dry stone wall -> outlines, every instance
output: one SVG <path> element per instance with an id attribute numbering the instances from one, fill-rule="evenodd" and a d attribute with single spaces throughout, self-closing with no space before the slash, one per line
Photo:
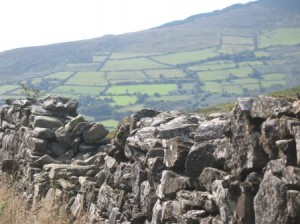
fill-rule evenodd
<path id="1" fill-rule="evenodd" d="M 124 119 L 120 122 L 115 135 L 111 141 L 106 138 L 108 132 L 102 125 L 87 121 L 76 113 L 78 102 L 72 99 L 55 96 L 49 96 L 35 101 L 27 99 L 15 100 L 7 100 L 6 105 L 1 108 L 0 156 L 2 172 L 12 179 L 26 201 L 30 210 L 40 201 L 44 201 L 65 211 L 74 218 L 87 213 L 89 223 L 137 223 L 171 223 L 190 224 L 194 223 L 209 224 L 270 224 L 277 223 L 292 224 L 300 223 L 300 101 L 296 100 L 292 102 L 286 99 L 263 96 L 256 98 L 239 98 L 231 112 L 206 115 L 175 111 L 161 112 L 150 109 L 143 109 Z"/>

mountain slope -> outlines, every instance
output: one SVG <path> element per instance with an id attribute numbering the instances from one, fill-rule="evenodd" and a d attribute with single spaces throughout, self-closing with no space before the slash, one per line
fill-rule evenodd
<path id="1" fill-rule="evenodd" d="M 109 35 L 95 39 L 11 50 L 0 53 L 0 94 L 2 98 L 20 96 L 20 88 L 17 84 L 20 80 L 30 87 L 41 89 L 43 94 L 57 94 L 74 97 L 81 101 L 81 112 L 99 120 L 107 120 L 113 123 L 118 119 L 141 107 L 153 107 L 157 109 L 179 109 L 190 110 L 232 100 L 239 96 L 254 96 L 264 92 L 269 92 L 282 89 L 300 84 L 300 80 L 298 76 L 300 72 L 300 3 L 296 0 L 261 0 L 242 5 L 237 4 L 220 11 L 192 16 L 182 21 L 176 21 L 154 28 L 143 31 L 114 36 Z"/>

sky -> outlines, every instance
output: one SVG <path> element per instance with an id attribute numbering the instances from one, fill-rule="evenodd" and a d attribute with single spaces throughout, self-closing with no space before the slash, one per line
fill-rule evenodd
<path id="1" fill-rule="evenodd" d="M 78 40 L 89 39 L 102 36 L 108 34 L 119 34 L 143 30 L 151 28 L 176 20 L 181 20 L 193 15 L 222 9 L 233 4 L 250 2 L 250 0 L 165 0 L 9 0 L 0 2 L 0 52 L 6 50 L 22 47 L 43 45 Z"/>

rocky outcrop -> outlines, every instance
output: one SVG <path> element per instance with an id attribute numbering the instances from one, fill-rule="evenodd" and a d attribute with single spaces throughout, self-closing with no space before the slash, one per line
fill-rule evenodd
<path id="1" fill-rule="evenodd" d="M 6 105 L 1 108 L 0 156 L 3 172 L 12 177 L 28 204 L 33 208 L 39 200 L 56 201 L 59 207 L 75 218 L 85 213 L 90 223 L 210 223 L 266 224 L 270 223 L 300 223 L 300 138 L 299 101 L 291 102 L 285 99 L 263 96 L 256 98 L 239 98 L 231 112 L 205 116 L 200 114 L 175 111 L 161 112 L 150 109 L 143 109 L 121 121 L 112 140 L 105 139 L 108 132 L 101 124 L 88 122 L 76 113 L 77 101 L 67 98 L 49 96 L 35 102 L 31 100 L 8 100 Z"/>

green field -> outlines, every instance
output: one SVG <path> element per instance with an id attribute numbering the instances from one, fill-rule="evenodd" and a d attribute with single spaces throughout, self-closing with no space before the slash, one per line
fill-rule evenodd
<path id="1" fill-rule="evenodd" d="M 100 87 L 82 86 L 68 85 L 64 85 L 56 88 L 51 91 L 52 93 L 61 94 L 65 94 L 82 95 L 99 95 L 104 89 L 104 87 Z"/>
<path id="2" fill-rule="evenodd" d="M 252 37 L 238 36 L 225 36 L 223 35 L 222 39 L 222 43 L 225 45 L 249 45 L 253 46 L 253 37 L 251 36 Z"/>
<path id="3" fill-rule="evenodd" d="M 150 97 L 149 96 L 148 101 L 174 101 L 187 100 L 193 96 L 191 95 L 176 95 L 172 96 L 166 96 L 154 97 Z"/>
<path id="4" fill-rule="evenodd" d="M 53 73 L 43 77 L 43 78 L 47 78 L 52 79 L 50 78 L 55 79 L 67 79 L 71 74 L 72 76 L 73 72 L 55 72 L 57 73 Z"/>
<path id="5" fill-rule="evenodd" d="M 266 48 L 271 46 L 282 45 L 296 45 L 300 44 L 300 28 L 280 28 L 267 33 L 263 34 L 260 39 L 260 43 L 259 47 L 262 48 Z"/>
<path id="6" fill-rule="evenodd" d="M 102 62 L 107 59 L 107 56 L 105 55 L 93 55 L 93 60 L 92 58 L 93 62 Z"/>
<path id="7" fill-rule="evenodd" d="M 149 56 L 156 55 L 155 53 L 149 53 L 133 52 L 114 52 L 110 57 L 111 60 L 125 59 L 132 58 L 145 57 Z"/>
<path id="8" fill-rule="evenodd" d="M 186 52 L 170 54 L 161 56 L 151 57 L 154 59 L 160 62 L 173 65 L 180 64 L 186 64 L 186 63 L 199 61 L 214 57 L 218 56 L 217 48 L 209 48 L 207 49 L 206 49 L 195 51 Z"/>
<path id="9" fill-rule="evenodd" d="M 105 74 L 102 72 L 78 72 L 66 82 L 66 85 L 76 85 L 85 86 L 83 85 L 92 86 L 103 86 L 107 85 L 108 82 L 107 81 L 104 77 Z"/>
<path id="10" fill-rule="evenodd" d="M 241 78 L 237 79 L 234 79 L 230 81 L 234 84 L 241 84 L 239 85 L 248 84 L 258 84 L 258 80 L 254 78 Z"/>
<path id="11" fill-rule="evenodd" d="M 229 63 L 231 62 L 225 63 L 224 63 L 220 61 L 220 62 L 215 64 L 207 63 L 200 65 L 193 66 L 189 67 L 190 70 L 195 71 L 202 71 L 215 70 L 226 69 L 235 68 L 236 64 L 234 63 Z"/>
<path id="12" fill-rule="evenodd" d="M 86 72 L 91 71 L 95 71 L 99 68 L 100 64 L 101 63 L 78 63 L 74 64 L 68 64 L 67 67 L 68 65 L 68 70 L 76 72 L 77 71 L 82 71 Z"/>
<path id="13" fill-rule="evenodd" d="M 217 93 L 222 93 L 222 89 L 219 83 L 215 82 L 205 82 L 204 87 L 203 85 L 203 90 L 208 91 L 206 92 Z"/>
<path id="14" fill-rule="evenodd" d="M 107 61 L 102 69 L 102 71 L 118 71 L 135 70 L 152 69 L 156 69 L 167 68 L 168 66 L 163 65 L 150 60 L 146 58 L 134 58 L 132 59 L 110 60 Z"/>
<path id="15" fill-rule="evenodd" d="M 182 78 L 186 77 L 186 75 L 182 70 L 176 69 L 161 69 L 159 70 L 149 70 L 145 71 L 145 72 L 149 78 L 154 79 L 162 78 L 171 79 Z"/>
<path id="16" fill-rule="evenodd" d="M 101 96 L 97 99 L 103 100 L 107 99 L 105 100 L 112 101 L 109 104 L 109 105 L 114 106 L 127 106 L 127 105 L 136 103 L 137 99 L 137 97 L 136 96 L 124 95 L 120 95 L 118 96 Z"/>
<path id="17" fill-rule="evenodd" d="M 240 87 L 242 86 L 236 85 L 232 85 L 230 86 L 223 86 L 224 93 L 225 92 L 226 92 L 230 94 L 234 94 L 241 95 L 243 92 L 242 88 Z"/>
<path id="18" fill-rule="evenodd" d="M 108 119 L 110 120 L 102 120 L 98 122 L 103 125 L 107 128 L 107 129 L 112 130 L 116 128 L 118 126 L 119 122 L 119 121 L 112 119 Z"/>
<path id="19" fill-rule="evenodd" d="M 158 94 L 164 95 L 168 94 L 168 93 L 177 89 L 177 85 L 173 84 L 144 84 L 146 85 L 143 84 L 139 85 L 116 85 L 111 87 L 107 90 L 106 94 L 120 95 L 125 94 L 138 94 L 136 93 L 144 94 L 153 95 L 156 93 L 160 93 Z"/>
<path id="20" fill-rule="evenodd" d="M 282 86 L 286 85 L 286 82 L 283 80 L 279 81 L 281 80 L 277 80 L 275 81 L 261 81 L 261 86 L 265 88 L 267 88 L 277 85 L 282 85 Z"/>
<path id="21" fill-rule="evenodd" d="M 252 37 L 253 35 L 253 29 L 243 28 L 224 28 L 223 31 L 223 35 L 232 36 L 248 37 Z"/>
<path id="22" fill-rule="evenodd" d="M 224 72 L 224 70 L 218 70 L 214 71 L 209 71 L 201 72 L 197 72 L 198 77 L 202 80 L 205 81 L 210 81 L 221 80 L 225 80 L 229 78 L 229 73 Z"/>
<path id="23" fill-rule="evenodd" d="M 3 85 L 1 86 L 0 87 L 0 94 L 4 94 L 8 92 L 13 91 L 21 87 L 17 85 Z"/>
<path id="24" fill-rule="evenodd" d="M 285 76 L 285 74 L 277 73 L 273 73 L 275 74 L 270 74 L 262 75 L 262 78 L 265 80 L 283 80 Z"/>
<path id="25" fill-rule="evenodd" d="M 122 72 L 120 71 L 118 72 L 107 72 L 107 79 L 110 80 L 128 80 L 126 81 L 135 80 L 144 80 L 148 78 L 142 73 L 144 72 L 138 71 L 126 71 Z"/>
<path id="26" fill-rule="evenodd" d="M 253 45 L 238 45 L 230 44 L 224 45 L 226 44 L 222 45 L 220 49 L 219 48 L 219 53 L 226 54 L 238 54 L 242 52 L 251 51 L 255 50 Z"/>

